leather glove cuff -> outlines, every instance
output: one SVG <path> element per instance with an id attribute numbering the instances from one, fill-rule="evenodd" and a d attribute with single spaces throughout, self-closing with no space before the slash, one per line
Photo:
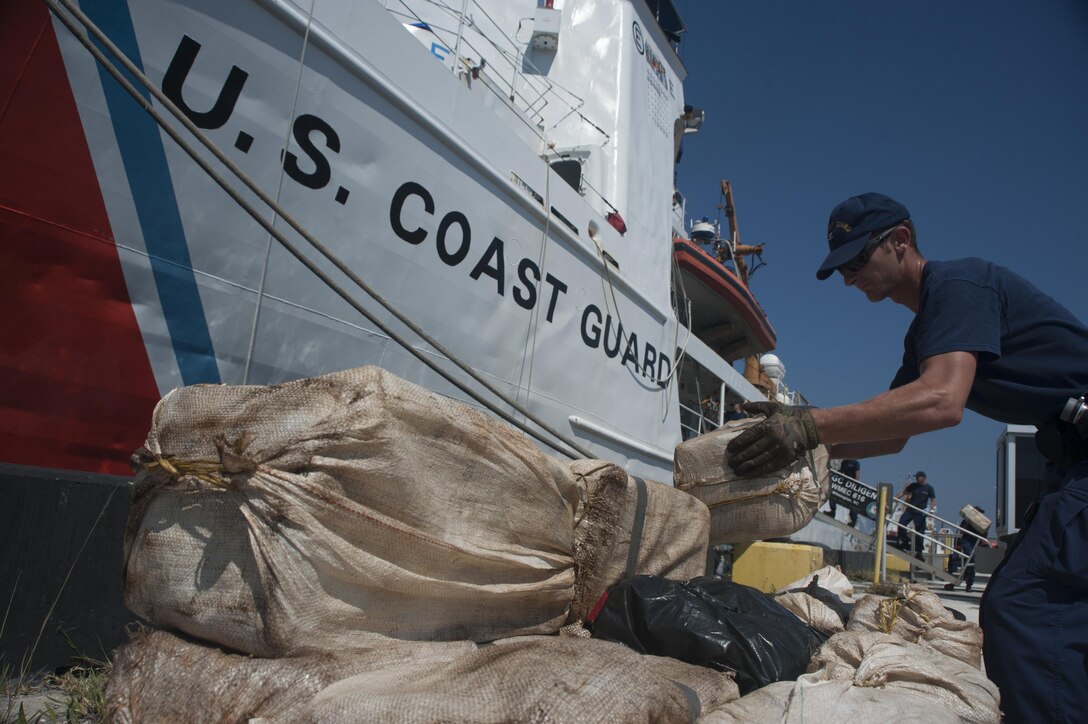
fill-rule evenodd
<path id="1" fill-rule="evenodd" d="M 816 448 L 820 443 L 820 438 L 818 429 L 808 407 L 794 408 L 796 415 L 800 420 L 804 429 L 806 449 L 811 450 Z"/>

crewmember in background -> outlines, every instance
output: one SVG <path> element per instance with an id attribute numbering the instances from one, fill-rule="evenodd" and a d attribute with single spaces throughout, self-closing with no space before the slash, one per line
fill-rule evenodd
<path id="1" fill-rule="evenodd" d="M 965 532 L 961 532 L 955 545 L 956 550 L 962 552 L 962 556 L 953 554 L 949 558 L 948 572 L 955 575 L 962 560 L 966 562 L 963 578 L 967 592 L 972 592 L 976 574 L 975 563 L 975 553 L 976 547 L 980 542 L 972 533 L 984 538 L 989 530 L 980 530 L 966 518 L 960 520 L 959 527 Z M 952 582 L 945 585 L 945 590 L 954 590 L 956 584 Z M 984 514 L 985 510 L 979 506 L 974 506 L 980 513 Z M 983 545 L 988 547 L 990 542 L 984 541 Z"/>
<path id="2" fill-rule="evenodd" d="M 728 421 L 745 419 L 751 416 L 748 413 L 744 411 L 740 402 L 734 402 L 728 412 L 726 413 L 725 418 Z"/>
<path id="3" fill-rule="evenodd" d="M 854 286 L 873 302 L 891 299 L 916 315 L 906 334 L 903 361 L 889 390 L 859 403 L 824 409 L 807 409 L 768 402 L 747 404 L 748 411 L 766 416 L 728 445 L 729 464 L 740 475 L 765 475 L 788 465 L 822 442 L 831 446 L 831 457 L 862 457 L 899 452 L 912 435 L 957 425 L 967 408 L 1004 423 L 1037 425 L 1039 447 L 1053 463 L 1056 488 L 1038 500 L 1000 566 L 991 576 L 981 608 L 986 673 L 1000 688 L 1006 722 L 1081 721 L 1088 708 L 1088 439 L 1070 421 L 1069 405 L 1088 390 L 1088 328 L 1064 307 L 1014 272 L 980 259 L 929 262 L 920 255 L 915 227 L 905 206 L 882 194 L 868 193 L 845 200 L 831 212 L 827 233 L 830 252 L 816 274 L 822 280 L 839 271 L 846 286 Z"/>
<path id="4" fill-rule="evenodd" d="M 909 528 L 913 526 L 915 530 L 914 539 L 914 546 L 915 558 L 923 560 L 924 540 L 922 535 L 926 530 L 927 515 L 924 511 L 928 505 L 930 514 L 935 513 L 936 501 L 934 488 L 927 483 L 926 472 L 918 471 L 915 475 L 915 480 L 906 486 L 896 497 L 910 504 L 913 508 L 904 509 L 898 522 L 898 536 L 901 544 L 900 548 L 909 552 L 911 548 Z"/>

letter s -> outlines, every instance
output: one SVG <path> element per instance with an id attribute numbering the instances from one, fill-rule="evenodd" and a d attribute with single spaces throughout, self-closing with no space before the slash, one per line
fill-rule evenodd
<path id="1" fill-rule="evenodd" d="M 516 284 L 513 288 L 513 295 L 518 305 L 527 310 L 532 310 L 537 300 L 537 289 L 536 285 L 540 280 L 540 269 L 530 258 L 523 258 L 518 265 L 518 277 L 525 286 L 525 292 Z M 530 274 L 535 281 L 529 279 Z"/>
<path id="2" fill-rule="evenodd" d="M 327 158 L 316 146 L 311 139 L 311 134 L 316 131 L 325 137 L 327 148 L 334 152 L 340 152 L 340 139 L 331 126 L 321 118 L 310 114 L 302 114 L 296 118 L 292 131 L 295 141 L 316 167 L 312 173 L 305 173 L 299 167 L 297 158 L 291 151 L 285 154 L 283 167 L 288 176 L 308 188 L 319 189 L 327 185 L 331 178 L 331 168 Z"/>

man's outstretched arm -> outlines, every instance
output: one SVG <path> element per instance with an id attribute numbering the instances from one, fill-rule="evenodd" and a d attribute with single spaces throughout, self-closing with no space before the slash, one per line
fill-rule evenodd
<path id="1" fill-rule="evenodd" d="M 919 379 L 861 402 L 838 407 L 812 410 L 812 416 L 816 424 L 821 442 L 832 446 L 832 457 L 857 457 L 852 451 L 863 448 L 869 455 L 898 452 L 912 435 L 953 426 L 960 422 L 974 378 L 977 365 L 977 353 L 956 351 L 923 359 Z"/>
<path id="2" fill-rule="evenodd" d="M 762 475 L 784 467 L 821 443 L 830 446 L 832 456 L 858 458 L 897 452 L 911 435 L 956 425 L 961 420 L 977 367 L 977 354 L 970 352 L 951 352 L 924 359 L 918 380 L 859 403 L 827 409 L 813 409 L 784 406 L 778 403 L 747 403 L 745 409 L 768 416 L 732 440 L 727 447 L 730 465 L 739 475 Z"/>

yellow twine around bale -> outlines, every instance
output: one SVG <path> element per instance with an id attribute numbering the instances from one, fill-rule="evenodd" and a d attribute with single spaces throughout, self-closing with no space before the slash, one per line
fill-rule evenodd
<path id="1" fill-rule="evenodd" d="M 918 594 L 918 592 L 914 592 L 904 597 L 889 598 L 879 602 L 877 608 L 877 622 L 883 632 L 887 634 L 891 633 L 899 614 L 903 607 L 909 605 Z M 919 615 L 928 623 L 930 617 L 919 612 Z"/>
<path id="2" fill-rule="evenodd" d="M 145 470 L 152 471 L 156 469 L 161 469 L 175 479 L 189 477 L 213 486 L 227 488 L 231 482 L 221 474 L 222 464 L 217 460 L 178 460 L 170 456 L 155 455 L 154 459 L 142 462 L 142 466 Z"/>
<path id="3" fill-rule="evenodd" d="M 149 471 L 160 469 L 167 473 L 174 479 L 190 478 L 214 487 L 227 488 L 232 485 L 232 478 L 224 474 L 250 473 L 256 470 L 258 466 L 254 460 L 247 458 L 245 454 L 250 442 L 250 436 L 247 430 L 236 439 L 229 440 L 221 434 L 215 442 L 220 454 L 219 460 L 200 459 L 194 460 L 179 460 L 174 456 L 155 453 L 142 447 L 136 454 L 142 468 Z"/>

